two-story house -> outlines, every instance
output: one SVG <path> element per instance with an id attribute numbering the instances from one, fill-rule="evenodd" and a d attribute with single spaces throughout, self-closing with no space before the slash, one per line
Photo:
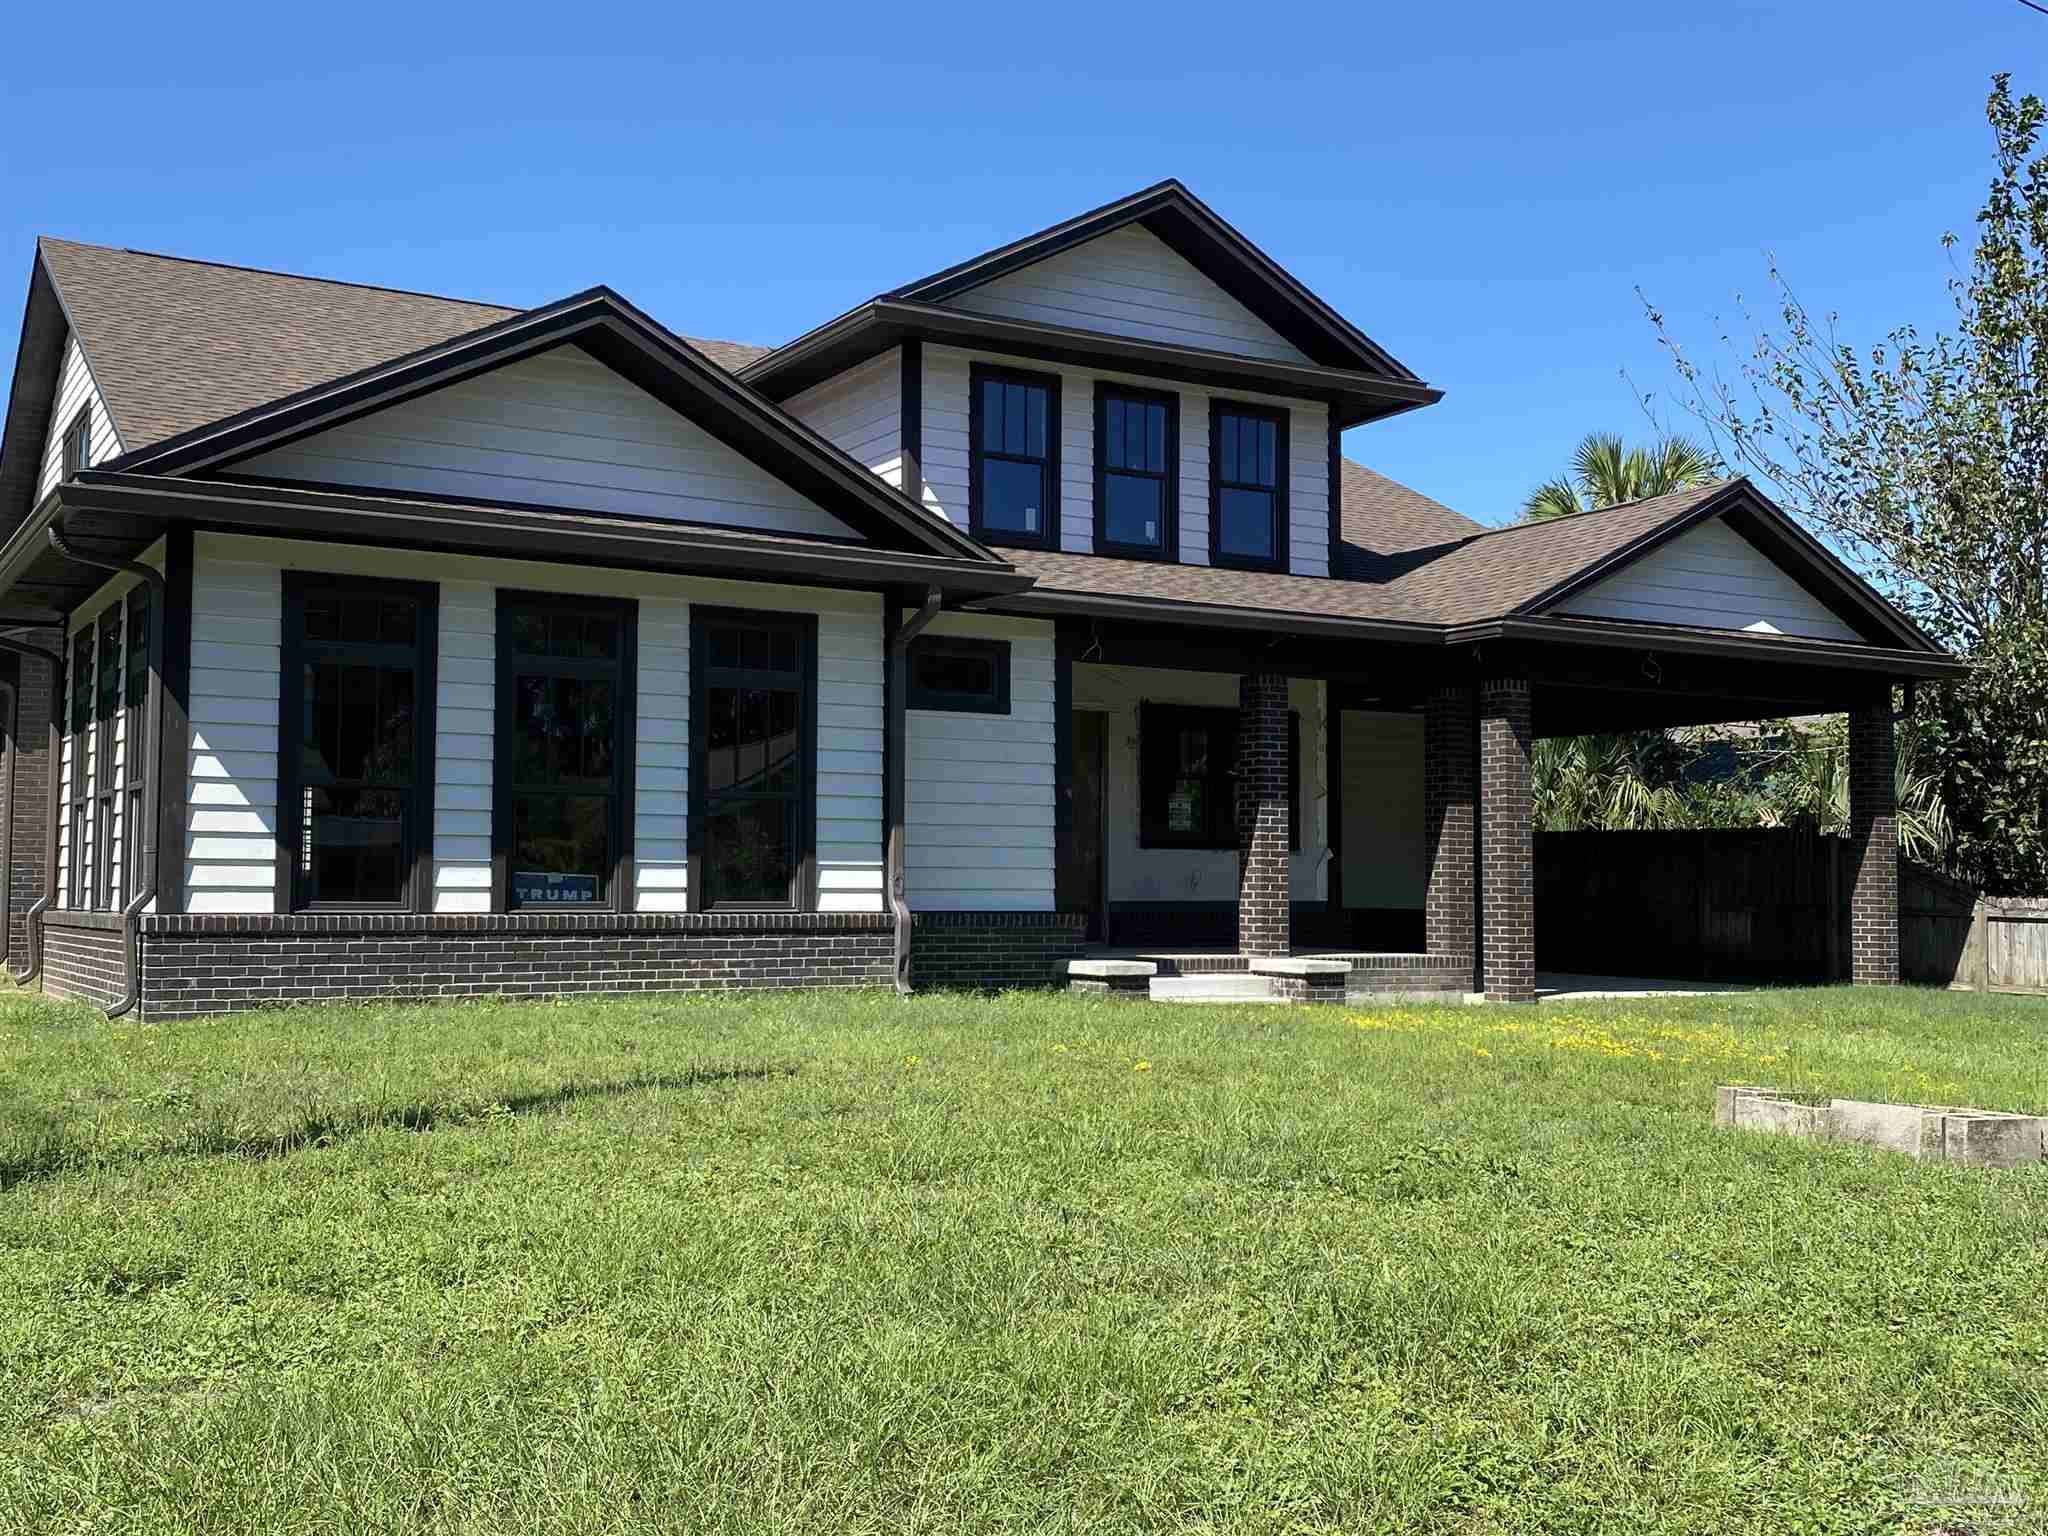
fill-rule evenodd
<path id="1" fill-rule="evenodd" d="M 1855 976 L 1888 981 L 1897 971 L 1891 764 L 1892 686 L 1956 664 L 1745 481 L 1538 525 L 1489 530 L 1344 458 L 1341 435 L 1440 395 L 1173 181 L 882 294 L 774 350 L 683 338 L 604 287 L 526 311 L 53 240 L 38 244 L 0 457 L 5 942 L 20 973 L 51 992 L 162 1018 L 286 999 L 748 986 L 1046 982 L 1087 943 L 1217 949 L 1215 965 L 1261 966 L 1305 947 L 1344 955 L 1373 987 L 1531 997 L 1534 985 L 1529 749 L 1535 735 L 1847 709 L 1854 720 Z"/>

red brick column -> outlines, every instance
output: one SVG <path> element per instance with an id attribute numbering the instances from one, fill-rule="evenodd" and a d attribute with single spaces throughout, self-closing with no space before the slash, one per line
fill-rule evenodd
<path id="1" fill-rule="evenodd" d="M 1880 702 L 1849 714 L 1849 851 L 1853 872 L 1850 905 L 1851 980 L 1859 985 L 1896 985 L 1900 979 L 1898 902 L 1898 840 L 1893 725 L 1889 693 Z"/>
<path id="2" fill-rule="evenodd" d="M 1288 795 L 1288 678 L 1272 674 L 1249 674 L 1241 677 L 1237 752 L 1236 821 L 1240 851 L 1239 918 L 1239 951 L 1249 956 L 1285 956 L 1291 951 L 1290 872 L 1291 811 Z"/>
<path id="3" fill-rule="evenodd" d="M 1474 958 L 1477 893 L 1475 822 L 1477 736 L 1472 688 L 1448 685 L 1434 692 L 1425 704 L 1424 795 L 1427 877 L 1425 897 L 1425 949 L 1429 955 Z M 1474 974 L 1467 986 L 1478 984 Z"/>
<path id="4" fill-rule="evenodd" d="M 1479 810 L 1482 884 L 1480 938 L 1484 991 L 1491 1002 L 1532 1002 L 1535 996 L 1533 900 L 1533 835 L 1530 768 L 1531 698 L 1526 679 L 1499 679 L 1486 682 L 1481 689 L 1479 747 L 1480 773 Z"/>

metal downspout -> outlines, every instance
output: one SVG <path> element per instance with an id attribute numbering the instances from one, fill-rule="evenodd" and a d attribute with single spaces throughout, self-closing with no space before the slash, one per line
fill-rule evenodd
<path id="1" fill-rule="evenodd" d="M 163 573 L 145 564 L 83 554 L 68 546 L 54 525 L 47 530 L 48 544 L 61 555 L 75 562 L 141 578 L 152 588 L 146 662 L 149 678 L 144 714 L 145 768 L 141 870 L 137 890 L 121 912 L 126 979 L 123 998 L 105 1013 L 109 1019 L 124 1015 L 138 1004 L 141 981 L 139 913 L 155 898 L 158 868 L 158 829 L 160 784 L 162 656 L 167 585 Z"/>
<path id="2" fill-rule="evenodd" d="M 911 992 L 911 947 L 912 915 L 907 903 L 905 832 L 907 793 L 907 728 L 904 724 L 907 693 L 907 650 L 938 616 L 943 601 L 938 586 L 928 586 L 923 604 L 911 619 L 892 632 L 886 663 L 892 685 L 889 691 L 889 718 L 885 724 L 895 755 L 895 775 L 888 812 L 886 855 L 888 864 L 887 881 L 894 922 L 894 975 L 897 994 L 907 997 Z"/>

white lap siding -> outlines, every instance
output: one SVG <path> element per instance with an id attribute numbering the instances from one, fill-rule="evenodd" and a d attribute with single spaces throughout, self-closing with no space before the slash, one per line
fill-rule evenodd
<path id="1" fill-rule="evenodd" d="M 873 359 L 783 401 L 784 409 L 892 485 L 902 485 L 901 393 L 901 350 L 893 347 Z"/>
<path id="2" fill-rule="evenodd" d="M 634 774 L 635 907 L 640 910 L 682 910 L 686 904 L 690 614 L 693 605 L 815 614 L 819 629 L 817 837 L 821 910 L 873 912 L 882 909 L 882 668 L 879 597 L 773 585 L 672 577 L 504 559 L 466 558 L 203 533 L 195 541 L 191 794 L 194 824 L 187 851 L 188 898 L 193 912 L 274 912 L 282 573 L 285 569 L 438 582 L 440 603 L 434 803 L 434 908 L 443 912 L 488 911 L 491 796 L 494 768 L 496 603 L 499 589 L 629 598 L 638 602 L 638 709 Z"/>
<path id="3" fill-rule="evenodd" d="M 1280 361 L 1308 363 L 1307 356 L 1149 230 L 1131 223 L 953 297 L 948 304 L 972 312 Z"/>
<path id="4" fill-rule="evenodd" d="M 89 464 L 99 464 L 119 456 L 122 449 L 111 418 L 96 386 L 76 337 L 71 335 L 65 343 L 57 389 L 44 448 L 36 494 L 37 501 L 54 489 L 62 479 L 65 439 L 81 410 L 90 409 Z"/>
<path id="5" fill-rule="evenodd" d="M 1059 548 L 1071 552 L 1092 552 L 1094 523 L 1094 393 L 1097 382 L 1125 383 L 1176 393 L 1179 399 L 1179 562 L 1208 565 L 1210 540 L 1210 410 L 1218 392 L 1127 374 L 1108 374 L 1060 368 L 940 346 L 926 346 L 922 392 L 923 502 L 964 530 L 969 527 L 969 421 L 971 368 L 981 361 L 1058 376 L 1061 392 Z M 1286 409 L 1289 421 L 1288 506 L 1290 571 L 1299 575 L 1328 576 L 1328 409 L 1321 403 L 1230 391 L 1221 398 Z"/>
<path id="6" fill-rule="evenodd" d="M 942 614 L 927 634 L 1007 640 L 1010 647 L 1011 712 L 1007 716 L 908 709 L 907 713 L 906 887 L 909 902 L 915 910 L 1051 911 L 1055 905 L 1054 626 L 1043 622 Z"/>
<path id="7" fill-rule="evenodd" d="M 852 529 L 733 448 L 574 346 L 565 346 L 501 367 L 243 461 L 237 472 L 291 481 L 370 488 L 830 537 L 852 537 Z"/>
<path id="8" fill-rule="evenodd" d="M 1236 902 L 1239 857 L 1235 849 L 1144 848 L 1140 844 L 1140 770 L 1142 707 L 1147 702 L 1238 708 L 1239 680 L 1231 675 L 1079 664 L 1074 667 L 1075 710 L 1095 710 L 1107 714 L 1106 880 L 1109 900 L 1118 903 Z M 1300 846 L 1290 860 L 1290 889 L 1294 901 L 1318 900 L 1326 896 L 1327 820 L 1327 762 L 1322 683 L 1296 678 L 1289 685 L 1289 708 L 1297 717 L 1302 760 L 1299 771 Z"/>
<path id="9" fill-rule="evenodd" d="M 1559 613 L 1654 623 L 1763 632 L 1856 643 L 1863 637 L 1740 534 L 1716 519 L 1686 532 L 1557 608 Z"/>

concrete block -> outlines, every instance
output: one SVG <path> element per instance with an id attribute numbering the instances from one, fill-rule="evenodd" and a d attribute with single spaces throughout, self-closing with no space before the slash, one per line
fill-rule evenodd
<path id="1" fill-rule="evenodd" d="M 1776 1089 L 1746 1085 L 1723 1085 L 1717 1088 L 1713 1122 L 1716 1127 L 1733 1129 L 1739 1122 L 1739 1101 L 1744 1095 L 1778 1098 Z"/>
<path id="2" fill-rule="evenodd" d="M 1100 959 L 1074 959 L 1066 962 L 1065 971 L 1071 992 L 1126 999 L 1142 999 L 1149 996 L 1151 983 L 1157 972 L 1157 964 L 1149 961 Z"/>
<path id="3" fill-rule="evenodd" d="M 2008 1169 L 2040 1163 L 2044 1157 L 2044 1129 L 2048 1123 L 2039 1117 L 1967 1111 L 1943 1115 L 1944 1154 L 1948 1162 L 1967 1167 Z"/>
<path id="4" fill-rule="evenodd" d="M 1737 1127 L 1770 1133 L 1815 1137 L 1825 1134 L 1825 1109 L 1784 1099 L 1760 1096 L 1742 1096 L 1737 1103 Z"/>
<path id="5" fill-rule="evenodd" d="M 1896 1104 L 1833 1099 L 1826 1110 L 1826 1134 L 1834 1139 L 1861 1143 L 1904 1154 L 1916 1159 L 1939 1160 L 1943 1155 L 1943 1119 L 1947 1107 Z"/>

